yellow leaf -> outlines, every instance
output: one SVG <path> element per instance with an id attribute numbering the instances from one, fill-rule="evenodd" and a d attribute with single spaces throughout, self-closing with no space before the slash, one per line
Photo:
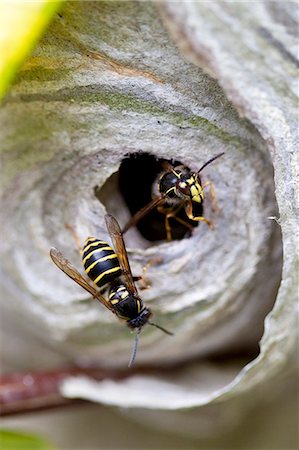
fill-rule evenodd
<path id="1" fill-rule="evenodd" d="M 8 429 L 0 430 L 0 448 L 3 450 L 54 450 L 54 448 L 51 444 L 47 442 L 42 438 L 36 435 Z"/>
<path id="2" fill-rule="evenodd" d="M 0 0 L 0 99 L 4 96 L 16 72 L 23 62 L 26 57 L 30 54 L 39 38 L 62 3 L 62 0 L 53 1 L 49 0 L 22 1 Z"/>

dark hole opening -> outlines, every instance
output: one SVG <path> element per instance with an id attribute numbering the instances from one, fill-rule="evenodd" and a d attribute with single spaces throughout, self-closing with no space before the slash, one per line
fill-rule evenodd
<path id="1" fill-rule="evenodd" d="M 120 166 L 118 181 L 118 187 L 132 216 L 153 199 L 152 194 L 153 184 L 158 182 L 159 176 L 163 171 L 162 164 L 165 160 L 157 159 L 152 155 L 145 153 L 137 153 L 125 157 Z M 158 241 L 166 239 L 165 222 L 165 215 L 160 212 L 158 212 L 156 207 L 137 223 L 136 227 L 144 238 L 150 241 Z M 180 223 L 170 217 L 170 222 L 173 239 L 182 239 L 191 235 L 190 230 Z M 198 226 L 198 222 L 189 220 L 183 207 L 176 216 L 191 224 L 194 227 Z M 183 164 L 178 161 L 168 161 L 172 164 L 177 165 Z"/>

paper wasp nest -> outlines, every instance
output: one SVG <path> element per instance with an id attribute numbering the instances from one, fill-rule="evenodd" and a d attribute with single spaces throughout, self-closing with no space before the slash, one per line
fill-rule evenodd
<path id="1" fill-rule="evenodd" d="M 209 158 L 223 151 L 225 155 L 203 171 L 201 179 L 213 181 L 220 211 L 214 213 L 208 193 L 203 213 L 216 224 L 212 232 L 204 223 L 195 228 L 191 237 L 170 242 L 148 242 L 133 228 L 125 236 L 133 273 L 138 276 L 151 257 L 162 260 L 147 272 L 152 288 L 141 292 L 143 300 L 155 312 L 155 321 L 176 333 L 173 338 L 147 326 L 140 338 L 136 364 L 158 368 L 154 375 L 139 375 L 118 383 L 107 380 L 94 386 L 78 380 L 65 386 L 65 392 L 116 405 L 157 409 L 181 409 L 206 405 L 217 399 L 231 404 L 230 415 L 238 411 L 237 401 L 243 392 L 256 392 L 273 379 L 285 373 L 294 352 L 296 330 L 294 178 L 295 166 L 294 160 L 296 119 L 294 42 L 289 23 L 291 4 L 284 6 L 285 21 L 274 37 L 278 13 L 272 4 L 259 4 L 254 11 L 247 5 L 211 3 L 163 3 L 159 11 L 151 4 L 83 4 L 74 2 L 67 4 L 21 72 L 1 111 L 1 144 L 3 151 L 2 254 L 3 312 L 6 332 L 23 341 L 18 347 L 11 338 L 2 350 L 9 366 L 20 369 L 53 366 L 57 361 L 126 368 L 133 343 L 133 337 L 126 326 L 95 302 L 51 263 L 48 254 L 50 246 L 58 247 L 81 271 L 81 259 L 66 224 L 73 225 L 82 243 L 89 234 L 110 241 L 103 220 L 107 210 L 123 225 L 130 215 L 117 183 L 118 171 L 125 154 L 146 153 L 160 159 L 177 160 L 196 170 Z M 198 421 L 192 422 L 190 411 L 178 419 L 187 421 L 192 432 L 198 429 Z M 158 369 L 177 367 L 160 375 Z M 95 194 L 95 189 L 103 196 L 102 204 Z"/>

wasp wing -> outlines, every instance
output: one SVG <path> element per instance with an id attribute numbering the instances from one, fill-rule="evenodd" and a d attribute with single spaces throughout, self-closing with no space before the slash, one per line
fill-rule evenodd
<path id="1" fill-rule="evenodd" d="M 119 224 L 113 216 L 108 213 L 105 217 L 107 228 L 113 243 L 114 249 L 118 257 L 121 268 L 125 277 L 127 286 L 130 292 L 139 297 L 137 289 L 133 280 L 133 278 L 123 237 Z"/>
<path id="2" fill-rule="evenodd" d="M 165 197 L 164 195 L 161 196 L 156 198 L 152 200 L 141 209 L 134 215 L 131 218 L 124 227 L 122 231 L 124 235 L 129 229 L 130 228 L 135 225 L 149 212 L 154 208 L 164 201 Z"/>
<path id="3" fill-rule="evenodd" d="M 79 272 L 70 262 L 67 258 L 64 257 L 62 253 L 55 248 L 50 248 L 50 255 L 52 260 L 56 265 L 60 269 L 67 275 L 95 298 L 101 302 L 105 307 L 114 312 L 113 308 L 109 302 L 94 288 L 89 284 Z"/>

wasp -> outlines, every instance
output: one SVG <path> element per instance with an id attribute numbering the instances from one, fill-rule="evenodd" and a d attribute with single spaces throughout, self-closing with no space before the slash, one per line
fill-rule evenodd
<path id="1" fill-rule="evenodd" d="M 177 216 L 179 211 L 184 208 L 186 215 L 190 220 L 198 222 L 203 221 L 212 229 L 213 223 L 202 215 L 202 206 L 205 198 L 204 191 L 205 187 L 210 186 L 210 190 L 213 201 L 216 202 L 212 184 L 208 181 L 202 185 L 199 175 L 202 170 L 208 165 L 223 155 L 224 151 L 209 160 L 196 172 L 194 172 L 186 166 L 182 165 L 171 165 L 168 161 L 163 163 L 164 172 L 160 176 L 157 185 L 158 195 L 154 198 L 134 215 L 131 218 L 124 227 L 122 231 L 124 234 L 133 226 L 137 224 L 142 218 L 154 208 L 157 207 L 157 210 L 165 215 L 165 221 L 166 237 L 169 242 L 172 238 L 171 229 L 169 219 L 172 218 L 192 230 L 193 228 L 191 224 Z"/>
<path id="2" fill-rule="evenodd" d="M 131 270 L 125 245 L 120 227 L 115 218 L 108 213 L 105 217 L 106 224 L 114 249 L 106 242 L 90 236 L 85 242 L 82 251 L 82 259 L 85 272 L 92 281 L 100 290 L 91 285 L 67 259 L 55 248 L 51 248 L 50 255 L 54 263 L 67 275 L 88 292 L 97 300 L 119 318 L 126 322 L 130 329 L 136 331 L 135 342 L 131 358 L 129 363 L 129 367 L 133 364 L 136 356 L 138 342 L 138 338 L 143 326 L 147 323 L 158 328 L 165 333 L 171 335 L 173 334 L 162 327 L 150 321 L 152 314 L 151 310 L 145 306 L 139 295 L 134 282 L 142 277 L 133 277 Z M 101 291 L 101 289 L 107 290 L 107 286 L 109 290 L 107 300 Z"/>

